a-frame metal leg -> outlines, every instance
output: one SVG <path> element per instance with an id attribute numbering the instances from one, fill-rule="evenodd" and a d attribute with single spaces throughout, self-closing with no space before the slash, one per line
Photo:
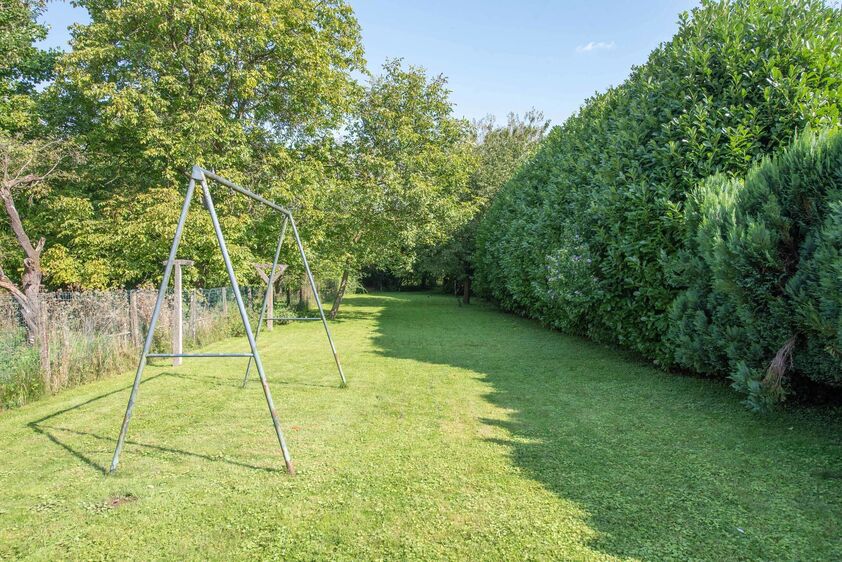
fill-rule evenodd
<path id="1" fill-rule="evenodd" d="M 341 386 L 345 387 L 347 383 L 328 325 L 317 288 L 315 284 L 311 270 L 308 263 L 304 249 L 299 236 L 294 218 L 290 214 L 289 221 L 292 228 L 293 234 L 301 256 L 302 260 L 319 312 L 335 361 L 341 380 Z"/>
<path id="2" fill-rule="evenodd" d="M 239 287 L 212 199 L 206 180 L 203 173 L 201 180 L 203 191 L 204 203 L 209 212 L 219 244 L 221 253 L 223 258 L 239 311 L 241 316 L 254 360 L 262 385 L 275 430 L 288 472 L 294 474 L 294 467 L 283 434 L 256 344 L 255 337 L 251 327 Z"/>
<path id="3" fill-rule="evenodd" d="M 255 333 L 255 341 L 259 335 L 263 322 L 269 295 L 275 275 L 279 259 L 280 252 L 284 238 L 285 238 L 288 221 L 288 217 L 285 216 L 283 222 L 281 231 L 276 248 L 272 265 L 266 290 L 264 296 Z M 248 381 L 252 360 L 250 359 L 248 363 L 242 385 L 244 388 Z M 269 311 L 270 317 L 274 315 L 274 311 Z"/>
<path id="4" fill-rule="evenodd" d="M 137 396 L 139 386 L 153 340 L 155 328 L 159 317 L 162 304 L 166 293 L 184 226 L 195 189 L 196 178 L 194 174 L 189 183 L 187 192 L 176 229 L 175 235 L 155 304 L 137 369 L 124 418 L 110 467 L 109 473 L 113 473 L 117 467 L 121 451 L 124 444 L 133 409 Z"/>

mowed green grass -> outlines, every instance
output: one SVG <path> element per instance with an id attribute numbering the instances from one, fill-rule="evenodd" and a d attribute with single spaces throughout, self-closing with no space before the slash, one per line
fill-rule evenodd
<path id="1" fill-rule="evenodd" d="M 87 385 L 0 415 L 0 559 L 198 559 L 367 560 L 371 559 L 738 560 L 842 560 L 842 427 L 840 411 L 793 409 L 762 417 L 747 412 L 725 384 L 664 374 L 619 352 L 550 331 L 482 304 L 460 307 L 453 298 L 422 293 L 350 297 L 333 329 L 350 384 L 342 390 L 319 323 L 301 323 L 261 334 L 262 354 L 298 474 L 286 475 L 259 384 L 239 388 L 245 360 L 186 360 L 182 367 L 149 366 L 117 475 L 105 475 L 128 396 L 131 374 Z M 233 339 L 208 347 L 205 351 L 244 351 L 245 339 Z"/>

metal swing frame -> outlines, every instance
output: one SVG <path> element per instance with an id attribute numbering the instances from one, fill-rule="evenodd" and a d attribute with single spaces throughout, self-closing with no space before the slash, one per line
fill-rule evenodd
<path id="1" fill-rule="evenodd" d="M 319 294 L 306 258 L 300 239 L 295 222 L 291 214 L 287 210 L 282 226 L 280 235 L 276 246 L 272 265 L 268 278 L 255 334 L 255 339 L 257 338 L 263 325 L 264 321 L 272 320 L 283 321 L 321 321 L 323 325 L 335 362 L 341 381 L 341 386 L 345 387 L 347 383 L 328 325 Z M 274 317 L 274 311 L 268 311 L 270 316 L 266 316 L 268 299 L 276 274 L 281 249 L 287 230 L 288 223 L 292 228 L 293 236 L 298 247 L 311 289 L 317 305 L 319 317 L 311 318 L 285 317 Z M 243 388 L 247 385 L 252 362 L 249 360 L 242 384 Z"/>
<path id="2" fill-rule="evenodd" d="M 184 203 L 182 207 L 175 234 L 160 286 L 137 369 L 124 418 L 110 467 L 109 473 L 113 473 L 117 468 L 136 400 L 143 372 L 149 358 L 197 357 L 212 358 L 250 357 L 246 373 L 245 385 L 252 360 L 256 366 L 288 474 L 295 474 L 295 469 L 282 430 L 256 343 L 256 334 L 252 329 L 210 191 L 208 178 L 280 213 L 285 216 L 274 258 L 271 279 L 277 266 L 282 243 L 289 223 L 291 228 L 318 307 L 343 386 L 346 381 L 322 307 L 311 271 L 291 211 L 248 190 L 227 179 L 199 166 L 193 166 Z M 155 330 L 166 294 L 184 227 L 197 183 L 201 184 L 203 201 L 211 219 L 235 299 L 245 330 L 251 353 L 150 353 Z M 261 310 L 258 330 L 264 316 L 268 291 L 268 287 Z"/>

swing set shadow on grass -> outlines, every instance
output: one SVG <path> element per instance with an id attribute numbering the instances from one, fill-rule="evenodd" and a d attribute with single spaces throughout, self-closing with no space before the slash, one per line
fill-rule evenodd
<path id="1" fill-rule="evenodd" d="M 58 418 L 63 415 L 87 406 L 116 394 L 120 394 L 129 390 L 132 386 L 125 386 L 66 408 L 62 409 L 27 423 L 27 427 L 37 434 L 43 436 L 88 467 L 103 475 L 108 475 L 108 470 L 105 465 L 101 464 L 70 444 L 61 434 L 67 434 L 85 437 L 89 437 L 106 442 L 113 443 L 113 436 L 105 436 L 92 432 L 54 425 Z M 129 444 L 149 450 L 201 459 L 212 462 L 221 462 L 231 465 L 269 473 L 282 473 L 281 469 L 264 466 L 259 466 L 232 459 L 227 459 L 170 447 L 131 440 L 126 440 Z M 146 384 L 162 377 L 173 377 L 184 378 L 182 374 L 170 372 L 161 372 L 145 379 L 139 384 Z"/>

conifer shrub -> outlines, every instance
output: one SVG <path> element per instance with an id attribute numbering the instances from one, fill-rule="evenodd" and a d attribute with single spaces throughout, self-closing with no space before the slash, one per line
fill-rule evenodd
<path id="1" fill-rule="evenodd" d="M 842 386 L 842 200 L 842 134 L 836 132 L 803 135 L 793 145 L 753 168 L 743 180 L 714 175 L 689 196 L 686 208 L 687 244 L 676 260 L 676 274 L 687 287 L 674 301 L 668 340 L 678 363 L 697 372 L 729 374 L 735 387 L 747 393 L 749 405 L 757 409 L 784 399 L 792 376 L 803 376 L 820 383 Z"/>

